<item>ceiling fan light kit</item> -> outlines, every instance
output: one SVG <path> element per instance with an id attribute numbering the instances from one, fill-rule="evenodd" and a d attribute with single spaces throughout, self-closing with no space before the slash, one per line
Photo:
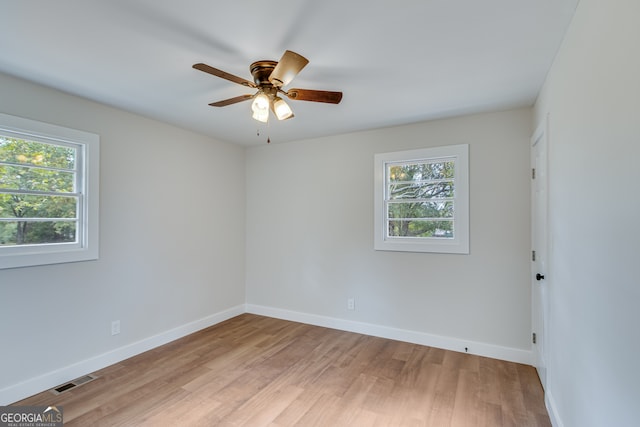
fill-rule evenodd
<path id="1" fill-rule="evenodd" d="M 252 108 L 253 113 L 252 117 L 256 120 L 265 123 L 268 121 L 270 104 L 270 99 L 264 92 L 260 91 L 253 97 Z"/>
<path id="2" fill-rule="evenodd" d="M 252 118 L 264 123 L 268 122 L 270 109 L 278 120 L 285 120 L 294 117 L 293 111 L 287 103 L 278 95 L 282 94 L 292 100 L 297 100 L 338 104 L 342 98 L 342 92 L 325 91 L 306 89 L 291 89 L 287 91 L 282 88 L 289 84 L 295 77 L 309 62 L 306 58 L 294 52 L 286 50 L 279 62 L 267 60 L 257 61 L 250 65 L 250 71 L 254 79 L 254 82 L 236 76 L 202 63 L 194 64 L 193 68 L 244 86 L 258 89 L 257 93 L 243 95 L 228 99 L 210 103 L 209 106 L 221 107 L 252 99 Z"/>
<path id="3" fill-rule="evenodd" d="M 273 101 L 273 109 L 276 116 L 279 120 L 285 120 L 294 117 L 293 112 L 289 105 L 280 97 L 276 96 Z"/>

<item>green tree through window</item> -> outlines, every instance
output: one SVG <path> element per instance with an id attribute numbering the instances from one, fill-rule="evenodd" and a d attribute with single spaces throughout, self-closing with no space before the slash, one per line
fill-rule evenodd
<path id="1" fill-rule="evenodd" d="M 8 137 L 0 135 L 0 246 L 13 245 L 59 243 L 75 242 L 78 219 L 79 194 L 76 193 L 76 180 L 77 152 L 76 148 L 62 144 L 45 143 Z"/>
<path id="2" fill-rule="evenodd" d="M 388 165 L 388 214 L 389 236 L 404 237 L 430 237 L 453 238 L 454 196 L 454 174 L 455 166 L 453 161 L 440 161 L 436 162 L 422 162 Z"/>

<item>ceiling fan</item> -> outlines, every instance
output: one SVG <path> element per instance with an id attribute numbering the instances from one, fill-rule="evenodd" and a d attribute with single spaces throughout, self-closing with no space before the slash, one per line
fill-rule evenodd
<path id="1" fill-rule="evenodd" d="M 280 121 L 294 117 L 293 112 L 289 106 L 279 95 L 282 94 L 292 100 L 296 100 L 339 104 L 342 98 L 342 92 L 327 91 L 293 88 L 285 91 L 283 87 L 288 85 L 293 79 L 309 62 L 306 58 L 292 51 L 286 50 L 279 62 L 268 60 L 256 61 L 249 66 L 254 82 L 250 81 L 215 68 L 203 63 L 194 64 L 193 68 L 244 86 L 257 89 L 256 94 L 247 94 L 228 99 L 210 103 L 209 106 L 221 107 L 252 99 L 253 119 L 267 123 L 269 116 L 270 109 Z"/>

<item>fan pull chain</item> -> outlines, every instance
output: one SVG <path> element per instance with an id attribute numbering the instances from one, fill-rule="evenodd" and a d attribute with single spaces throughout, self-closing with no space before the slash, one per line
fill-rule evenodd
<path id="1" fill-rule="evenodd" d="M 268 131 L 267 138 L 267 144 L 270 144 L 270 136 Z M 267 130 L 269 130 L 270 125 L 270 121 L 267 121 Z M 260 136 L 260 130 L 258 127 L 257 130 L 256 135 L 259 136 Z"/>
<path id="2" fill-rule="evenodd" d="M 270 124 L 271 122 L 268 118 L 267 123 L 267 132 L 268 130 L 267 139 L 267 144 L 270 144 L 271 140 L 270 142 Z"/>
<path id="3" fill-rule="evenodd" d="M 270 137 L 268 134 L 267 140 L 267 144 L 270 144 L 271 140 L 270 142 Z M 261 130 L 257 129 L 257 136 L 260 136 L 260 131 Z"/>

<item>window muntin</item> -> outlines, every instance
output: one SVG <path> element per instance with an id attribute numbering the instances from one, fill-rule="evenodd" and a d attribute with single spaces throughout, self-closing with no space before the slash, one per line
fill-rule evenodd
<path id="1" fill-rule="evenodd" d="M 382 153 L 375 156 L 376 189 L 375 198 L 375 249 L 404 251 L 458 253 L 468 253 L 468 145 L 449 146 L 389 153 Z"/>
<path id="2" fill-rule="evenodd" d="M 93 134 L 16 117 L 0 114 L 0 268 L 8 268 L 97 259 L 98 251 L 98 193 L 99 137 Z"/>

